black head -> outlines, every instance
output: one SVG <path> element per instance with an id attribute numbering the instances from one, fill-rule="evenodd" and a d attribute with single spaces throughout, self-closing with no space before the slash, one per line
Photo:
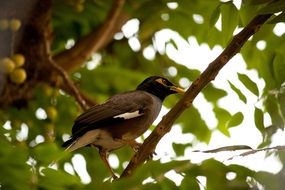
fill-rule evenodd
<path id="1" fill-rule="evenodd" d="M 175 85 L 166 79 L 162 77 L 156 76 L 151 76 L 146 79 L 140 84 L 138 85 L 136 90 L 139 90 L 146 91 L 156 96 L 162 100 L 163 101 L 168 95 L 178 93 L 184 93 L 185 91 L 181 88 Z"/>

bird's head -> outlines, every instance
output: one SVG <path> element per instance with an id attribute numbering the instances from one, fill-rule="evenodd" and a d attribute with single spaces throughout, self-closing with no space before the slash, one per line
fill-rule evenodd
<path id="1" fill-rule="evenodd" d="M 162 100 L 164 100 L 168 95 L 178 93 L 182 93 L 186 92 L 181 88 L 175 85 L 165 78 L 158 76 L 152 76 L 147 78 L 142 82 L 142 83 L 138 85 L 136 90 L 139 90 L 146 91 L 156 96 Z"/>

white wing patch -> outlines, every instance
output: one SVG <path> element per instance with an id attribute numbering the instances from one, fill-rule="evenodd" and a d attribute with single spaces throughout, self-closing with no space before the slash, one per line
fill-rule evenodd
<path id="1" fill-rule="evenodd" d="M 138 110 L 134 112 L 130 112 L 124 113 L 113 117 L 116 118 L 123 118 L 126 119 L 124 120 L 129 119 L 141 116 L 142 114 L 143 116 L 143 113 L 139 113 L 139 110 Z"/>

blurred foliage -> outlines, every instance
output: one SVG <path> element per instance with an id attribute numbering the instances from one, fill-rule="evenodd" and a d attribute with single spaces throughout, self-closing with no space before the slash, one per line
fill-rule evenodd
<path id="1" fill-rule="evenodd" d="M 58 89 L 39 83 L 34 90 L 35 98 L 28 103 L 27 107 L 19 110 L 13 107 L 0 111 L 0 151 L 0 189 L 92 189 L 96 188 L 121 189 L 231 189 L 258 189 L 263 186 L 267 189 L 284 189 L 284 167 L 277 175 L 266 172 L 255 172 L 245 167 L 238 165 L 227 165 L 212 159 L 204 161 L 198 164 L 192 164 L 189 158 L 182 161 L 176 157 L 183 157 L 186 149 L 200 142 L 209 143 L 213 132 L 219 131 L 225 135 L 230 136 L 229 128 L 242 124 L 244 117 L 242 110 L 234 114 L 219 106 L 219 101 L 228 95 L 227 91 L 210 84 L 202 91 L 203 96 L 213 107 L 213 111 L 217 120 L 217 125 L 213 128 L 208 127 L 202 115 L 196 107 L 191 107 L 175 122 L 181 125 L 183 134 L 192 134 L 194 138 L 185 144 L 173 143 L 172 147 L 176 155 L 171 161 L 163 163 L 159 160 L 148 162 L 137 170 L 132 177 L 110 183 L 109 174 L 99 157 L 98 152 L 91 148 L 80 149 L 75 153 L 83 155 L 87 163 L 86 167 L 91 179 L 89 184 L 82 183 L 79 172 L 73 167 L 71 174 L 67 173 L 66 164 L 74 165 L 72 154 L 65 153 L 60 146 L 69 134 L 74 119 L 81 111 L 73 97 Z M 132 35 L 118 40 L 114 39 L 103 49 L 96 53 L 100 58 L 92 69 L 88 67 L 95 62 L 90 61 L 70 74 L 78 87 L 99 102 L 106 100 L 111 95 L 132 89 L 148 75 L 164 75 L 177 84 L 184 78 L 191 84 L 201 72 L 180 64 L 169 58 L 165 47 L 172 45 L 177 51 L 181 48 L 176 40 L 172 38 L 165 42 L 163 50 L 159 50 L 156 45 L 156 36 L 162 29 L 170 29 L 178 33 L 184 40 L 193 35 L 199 44 L 205 43 L 211 48 L 218 45 L 225 47 L 236 29 L 244 27 L 255 15 L 266 13 L 276 13 L 268 23 L 263 26 L 260 31 L 249 40 L 241 50 L 241 54 L 246 62 L 247 68 L 256 70 L 259 78 L 264 79 L 265 87 L 262 92 L 248 74 L 238 73 L 238 79 L 249 91 L 257 97 L 261 106 L 251 105 L 254 109 L 253 115 L 256 128 L 263 135 L 263 141 L 260 147 L 269 146 L 273 136 L 277 130 L 284 130 L 285 112 L 285 91 L 284 87 L 285 77 L 285 34 L 278 35 L 273 32 L 274 28 L 281 22 L 285 22 L 285 1 L 279 0 L 269 3 L 272 0 L 244 0 L 237 6 L 232 1 L 222 2 L 218 0 L 181 0 L 177 1 L 159 0 L 155 1 L 147 0 L 127 1 L 123 11 L 131 19 L 139 20 L 139 30 Z M 52 48 L 54 54 L 65 50 L 69 40 L 76 40 L 98 28 L 104 21 L 113 1 L 109 0 L 55 0 L 52 9 L 52 22 L 54 38 Z M 119 164 L 115 171 L 120 174 L 132 155 L 131 149 L 127 147 L 114 152 L 119 160 Z M 235 92 L 244 104 L 248 103 L 247 98 L 242 89 L 228 80 L 231 89 Z M 177 184 L 170 178 L 166 177 L 166 172 L 175 172 L 182 180 Z M 133 51 L 129 44 L 131 38 L 139 39 L 140 49 Z M 171 108 L 180 96 L 168 97 L 165 103 L 166 108 Z M 154 58 L 145 58 L 143 52 L 149 47 L 154 53 Z M 264 114 L 269 114 L 273 124 L 267 127 L 264 122 Z M 52 169 L 49 164 L 60 158 L 57 169 Z M 265 42 L 265 49 L 257 49 L 257 42 Z M 285 160 L 283 153 L 276 153 L 283 164 Z M 214 26 L 221 20 L 221 30 Z M 206 179 L 204 184 L 200 179 Z M 190 63 L 198 60 L 189 60 Z M 175 71 L 174 75 L 171 69 Z"/>

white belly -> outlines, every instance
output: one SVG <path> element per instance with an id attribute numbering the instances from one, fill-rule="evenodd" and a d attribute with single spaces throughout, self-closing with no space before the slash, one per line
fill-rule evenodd
<path id="1" fill-rule="evenodd" d="M 73 151 L 79 148 L 84 147 L 91 144 L 99 148 L 104 148 L 104 150 L 109 151 L 120 148 L 121 147 L 125 145 L 125 143 L 121 141 L 116 140 L 108 133 L 110 132 L 100 129 L 96 129 L 86 133 L 82 136 L 79 138 L 72 144 L 67 148 L 69 151 Z"/>
<path id="2" fill-rule="evenodd" d="M 117 149 L 127 144 L 123 142 L 115 139 L 110 135 L 107 131 L 99 129 L 96 129 L 92 131 L 89 131 L 96 134 L 96 138 L 95 139 L 91 144 L 99 148 L 101 147 L 105 149 L 104 150 L 110 151 L 116 149 Z"/>

